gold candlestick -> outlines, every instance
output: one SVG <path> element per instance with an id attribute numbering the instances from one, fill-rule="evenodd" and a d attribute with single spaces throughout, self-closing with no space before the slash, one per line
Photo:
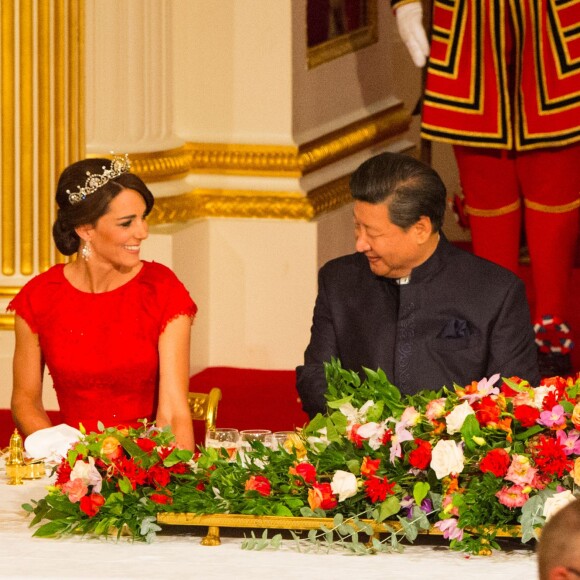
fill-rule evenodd
<path id="1" fill-rule="evenodd" d="M 21 485 L 23 482 L 22 475 L 24 463 L 23 441 L 16 428 L 10 439 L 9 450 L 9 455 L 6 464 L 6 470 L 9 485 Z"/>

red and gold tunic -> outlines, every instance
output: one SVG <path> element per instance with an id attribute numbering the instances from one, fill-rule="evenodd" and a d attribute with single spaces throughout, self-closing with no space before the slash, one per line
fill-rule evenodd
<path id="1" fill-rule="evenodd" d="M 558 147 L 580 141 L 580 0 L 434 0 L 431 45 L 422 115 L 422 136 L 427 139 L 471 146 L 504 149 L 527 150 L 550 147 Z M 393 8 L 408 3 L 408 0 L 392 0 Z"/>

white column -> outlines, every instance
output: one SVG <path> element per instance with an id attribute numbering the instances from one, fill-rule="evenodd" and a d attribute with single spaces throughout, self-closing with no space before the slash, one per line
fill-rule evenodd
<path id="1" fill-rule="evenodd" d="M 170 36 L 172 25 L 172 4 L 167 0 L 86 0 L 86 122 L 87 153 L 101 153 L 110 151 L 146 153 L 172 149 L 182 146 L 184 142 L 174 134 L 172 124 L 172 45 Z"/>

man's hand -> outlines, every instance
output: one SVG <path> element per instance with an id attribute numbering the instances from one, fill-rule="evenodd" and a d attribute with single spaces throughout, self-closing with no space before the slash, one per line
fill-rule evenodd
<path id="1" fill-rule="evenodd" d="M 395 13 L 398 31 L 401 38 L 405 44 L 410 55 L 414 63 L 417 67 L 424 67 L 429 53 L 429 45 L 425 31 L 422 22 L 423 11 L 421 3 L 418 1 L 405 4 L 397 8 Z"/>

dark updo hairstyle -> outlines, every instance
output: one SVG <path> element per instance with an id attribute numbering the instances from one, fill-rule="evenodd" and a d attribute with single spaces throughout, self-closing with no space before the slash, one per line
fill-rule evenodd
<path id="1" fill-rule="evenodd" d="M 95 225 L 98 219 L 108 212 L 110 201 L 124 189 L 131 189 L 137 191 L 144 199 L 146 206 L 145 216 L 149 214 L 154 204 L 154 197 L 143 181 L 133 173 L 124 173 L 106 183 L 84 199 L 74 204 L 70 204 L 68 191 L 77 192 L 79 187 L 84 187 L 89 174 L 103 174 L 104 168 L 109 169 L 111 165 L 111 160 L 104 158 L 92 158 L 76 162 L 65 168 L 60 177 L 57 185 L 56 200 L 58 207 L 57 217 L 53 226 L 53 238 L 58 249 L 63 255 L 71 255 L 79 251 L 80 239 L 74 228 L 88 224 Z"/>

